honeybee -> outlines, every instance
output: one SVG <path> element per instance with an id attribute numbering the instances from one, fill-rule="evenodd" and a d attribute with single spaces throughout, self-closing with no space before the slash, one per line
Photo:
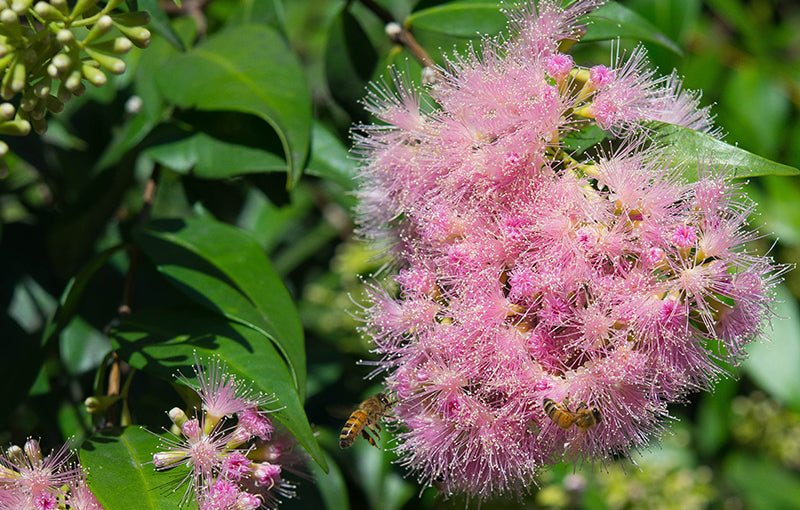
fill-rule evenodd
<path id="1" fill-rule="evenodd" d="M 344 449 L 352 446 L 360 433 L 375 447 L 379 448 L 373 438 L 366 432 L 369 430 L 380 440 L 378 432 L 380 430 L 379 420 L 387 411 L 391 405 L 387 396 L 383 392 L 378 394 L 363 401 L 356 410 L 352 413 L 342 429 L 339 442 L 340 448 Z"/>
<path id="2" fill-rule="evenodd" d="M 543 408 L 547 415 L 556 425 L 567 431 L 573 424 L 582 430 L 587 430 L 598 424 L 601 420 L 601 414 L 598 408 L 594 407 L 588 407 L 586 403 L 581 402 L 573 413 L 566 403 L 557 403 L 551 399 L 545 398 L 543 402 Z"/>

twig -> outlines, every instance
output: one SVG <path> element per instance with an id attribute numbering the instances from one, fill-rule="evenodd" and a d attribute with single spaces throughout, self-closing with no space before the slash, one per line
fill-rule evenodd
<path id="1" fill-rule="evenodd" d="M 140 248 L 133 246 L 129 249 L 130 257 L 130 262 L 124 285 L 122 300 L 118 310 L 118 316 L 119 320 L 126 319 L 131 313 L 131 306 L 135 282 L 138 270 L 139 261 L 141 257 Z M 152 209 L 161 169 L 160 165 L 156 165 L 150 178 L 146 184 L 143 196 L 143 204 L 137 222 L 137 226 L 143 226 L 149 220 Z"/>
<path id="2" fill-rule="evenodd" d="M 388 11 L 373 0 L 359 0 L 363 5 L 371 11 L 383 21 L 385 25 L 385 31 L 387 35 L 392 41 L 405 47 L 412 55 L 423 67 L 423 81 L 427 82 L 431 82 L 438 78 L 439 74 L 436 68 L 436 64 L 425 49 L 418 43 L 411 32 L 398 23 Z"/>

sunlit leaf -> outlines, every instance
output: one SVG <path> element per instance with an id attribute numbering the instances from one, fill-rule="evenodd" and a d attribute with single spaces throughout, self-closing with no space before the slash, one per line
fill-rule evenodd
<path id="1" fill-rule="evenodd" d="M 232 320 L 251 327 L 273 341 L 286 360 L 292 374 L 302 402 L 305 395 L 305 358 L 303 332 L 293 303 L 283 283 L 274 270 L 264 251 L 253 238 L 241 230 L 213 220 L 187 218 L 173 220 L 167 219 L 152 221 L 137 237 L 143 250 L 161 272 L 187 296 L 209 309 Z"/>
<path id="2" fill-rule="evenodd" d="M 744 178 L 763 175 L 800 175 L 800 170 L 764 158 L 719 140 L 707 134 L 687 128 L 675 125 L 663 123 L 656 123 L 652 126 L 655 131 L 655 140 L 662 144 L 670 146 L 676 159 L 683 162 L 687 165 L 685 175 L 692 180 L 697 180 L 698 170 L 709 166 L 734 170 L 735 178 Z"/>
<path id="3" fill-rule="evenodd" d="M 406 19 L 405 25 L 412 29 L 422 29 L 458 38 L 475 38 L 481 35 L 495 35 L 505 27 L 507 18 L 500 9 L 498 2 L 493 0 L 480 1 L 476 0 L 451 2 L 423 9 L 413 13 Z"/>
<path id="4" fill-rule="evenodd" d="M 586 35 L 580 39 L 586 41 L 609 40 L 620 37 L 637 41 L 650 42 L 660 45 L 679 55 L 684 54 L 679 46 L 659 31 L 648 21 L 632 10 L 616 2 L 609 3 L 590 13 L 587 17 L 588 24 Z"/>
<path id="5" fill-rule="evenodd" d="M 178 507 L 186 486 L 178 488 L 181 479 L 188 474 L 188 468 L 182 465 L 165 472 L 157 472 L 152 463 L 154 452 L 158 450 L 159 440 L 156 436 L 138 427 L 129 427 L 123 430 L 106 430 L 85 441 L 81 447 L 79 454 L 82 466 L 88 468 L 87 482 L 92 491 L 106 510 L 173 510 Z"/>
<path id="6" fill-rule="evenodd" d="M 119 354 L 131 365 L 145 372 L 154 374 L 166 380 L 172 380 L 177 370 L 193 380 L 194 374 L 190 367 L 194 362 L 194 353 L 204 360 L 216 355 L 224 360 L 229 370 L 246 383 L 265 394 L 275 393 L 279 400 L 272 407 L 279 410 L 271 414 L 290 431 L 324 469 L 326 465 L 305 414 L 297 389 L 284 360 L 271 342 L 255 329 L 230 321 L 218 315 L 209 314 L 200 308 L 172 308 L 147 309 L 133 314 L 111 332 Z"/>
<path id="7" fill-rule="evenodd" d="M 166 62 L 157 79 L 160 88 L 168 100 L 182 107 L 203 110 L 230 110 L 257 115 L 270 124 L 280 138 L 288 165 L 289 185 L 293 185 L 300 176 L 309 147 L 311 120 L 311 101 L 302 67 L 282 37 L 274 29 L 259 25 L 242 25 L 233 30 L 218 32 L 185 54 L 177 55 Z"/>
<path id="8" fill-rule="evenodd" d="M 198 177 L 210 179 L 219 179 L 251 173 L 285 170 L 285 163 L 283 158 L 263 149 L 246 146 L 218 139 L 206 133 L 199 132 L 173 142 L 159 145 L 147 149 L 145 153 L 159 163 L 179 173 L 191 173 Z"/>

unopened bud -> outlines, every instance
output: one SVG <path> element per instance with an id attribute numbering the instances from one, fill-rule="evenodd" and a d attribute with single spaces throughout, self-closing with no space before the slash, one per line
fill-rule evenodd
<path id="1" fill-rule="evenodd" d="M 39 1 L 34 7 L 35 13 L 42 18 L 47 21 L 64 21 L 67 19 L 62 12 L 51 4 L 47 2 L 43 1 Z"/>
<path id="2" fill-rule="evenodd" d="M 16 462 L 14 463 L 24 463 L 25 459 L 23 449 L 16 445 L 12 445 L 6 450 L 6 456 L 11 460 Z"/>
<path id="3" fill-rule="evenodd" d="M 391 40 L 395 41 L 403 31 L 402 27 L 399 23 L 395 22 L 390 22 L 385 25 L 385 33 Z"/>
<path id="4" fill-rule="evenodd" d="M 52 64 L 57 68 L 59 72 L 65 72 L 72 67 L 72 60 L 67 54 L 63 53 L 59 53 L 52 58 Z"/>
<path id="5" fill-rule="evenodd" d="M 103 15 L 96 22 L 82 42 L 83 45 L 87 45 L 98 39 L 109 32 L 113 26 L 113 22 L 111 17 L 107 15 Z"/>
<path id="6" fill-rule="evenodd" d="M 75 70 L 68 76 L 64 83 L 66 88 L 75 95 L 81 84 L 82 75 L 80 71 Z"/>
<path id="7" fill-rule="evenodd" d="M 177 427 L 182 427 L 185 422 L 188 421 L 188 418 L 183 410 L 176 407 L 171 409 L 168 413 L 170 419 Z"/>
<path id="8" fill-rule="evenodd" d="M 150 45 L 151 32 L 145 28 L 139 27 L 125 27 L 127 26 L 116 24 L 117 28 L 128 38 L 130 39 L 133 44 L 140 48 L 145 48 Z"/>
<path id="9" fill-rule="evenodd" d="M 8 153 L 9 151 L 9 147 L 6 143 L 1 140 L 0 141 L 0 158 L 4 158 Z M 0 172 L 0 177 L 4 177 L 7 173 L 7 169 L 2 169 L 2 166 L 0 166 Z M 0 162 L 0 165 L 4 164 Z"/>
<path id="10" fill-rule="evenodd" d="M 67 0 L 50 0 L 49 3 L 63 14 L 66 15 L 68 14 L 68 7 Z"/>
<path id="11" fill-rule="evenodd" d="M 43 98 L 49 95 L 51 88 L 52 81 L 49 77 L 45 77 L 41 79 L 34 85 L 33 90 L 35 95 L 41 98 Z"/>
<path id="12" fill-rule="evenodd" d="M 39 101 L 39 99 L 35 95 L 26 93 L 20 101 L 20 110 L 27 112 L 31 112 L 35 108 Z"/>
<path id="13" fill-rule="evenodd" d="M 82 73 L 85 78 L 93 85 L 97 87 L 101 87 L 107 83 L 107 77 L 102 71 L 95 67 L 87 64 L 83 64 L 81 68 Z"/>
<path id="14" fill-rule="evenodd" d="M 18 14 L 12 10 L 7 8 L 0 11 L 0 22 L 8 28 L 14 25 L 18 25 L 19 21 Z"/>
<path id="15" fill-rule="evenodd" d="M 66 29 L 62 29 L 57 32 L 56 39 L 62 46 L 65 46 L 73 43 L 75 40 L 74 34 L 70 30 Z"/>
<path id="16" fill-rule="evenodd" d="M 31 119 L 31 125 L 34 131 L 39 135 L 43 135 L 47 130 L 47 125 L 46 121 L 43 117 L 42 119 Z"/>
<path id="17" fill-rule="evenodd" d="M 36 121 L 43 119 L 45 117 L 47 110 L 45 101 L 38 101 L 30 115 L 31 120 Z"/>
<path id="18" fill-rule="evenodd" d="M 10 9 L 14 11 L 19 15 L 24 15 L 29 8 L 32 4 L 32 0 L 13 0 L 10 5 Z"/>
<path id="19" fill-rule="evenodd" d="M 18 62 L 16 66 L 14 67 L 12 72 L 13 74 L 12 79 L 10 84 L 10 88 L 15 92 L 20 92 L 24 88 L 26 84 L 27 72 L 27 68 L 23 62 Z"/>
<path id="20" fill-rule="evenodd" d="M 5 103 L 0 104 L 0 121 L 4 122 L 12 120 L 16 114 L 16 110 L 13 104 L 7 102 L 3 102 Z"/>
<path id="21" fill-rule="evenodd" d="M 133 46 L 132 42 L 128 39 L 124 37 L 118 37 L 113 39 L 100 42 L 91 45 L 91 49 L 108 53 L 117 54 L 124 54 L 130 51 Z M 86 48 L 87 52 L 90 48 Z"/>
<path id="22" fill-rule="evenodd" d="M 89 48 L 85 48 L 86 53 L 100 65 L 105 69 L 114 74 L 123 74 L 126 68 L 125 62 L 118 58 L 93 50 Z"/>
<path id="23" fill-rule="evenodd" d="M 4 44 L 0 44 L 0 58 L 4 57 L 10 53 L 12 49 L 8 46 Z"/>
<path id="24" fill-rule="evenodd" d="M 50 95 L 49 94 L 45 100 L 46 108 L 52 112 L 57 114 L 62 112 L 64 108 L 64 103 L 60 101 L 57 97 Z"/>
<path id="25" fill-rule="evenodd" d="M 102 396 L 91 396 L 85 399 L 84 405 L 88 413 L 95 414 L 100 412 L 116 402 L 121 398 L 119 395 L 106 395 Z"/>
<path id="26" fill-rule="evenodd" d="M 38 440 L 29 439 L 24 445 L 24 452 L 32 464 L 37 465 L 43 458 L 40 445 Z"/>
<path id="27" fill-rule="evenodd" d="M 47 71 L 48 76 L 52 78 L 57 78 L 60 76 L 60 72 L 58 68 L 51 62 L 52 63 L 48 64 L 46 69 Z"/>

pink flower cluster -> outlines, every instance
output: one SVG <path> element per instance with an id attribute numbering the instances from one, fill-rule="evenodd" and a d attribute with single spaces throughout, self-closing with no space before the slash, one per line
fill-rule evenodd
<path id="1" fill-rule="evenodd" d="M 293 459 L 285 441 L 272 439 L 274 428 L 264 407 L 276 402 L 274 397 L 255 393 L 229 373 L 225 364 L 218 357 L 210 359 L 206 366 L 197 357 L 194 367 L 197 383 L 193 383 L 184 376 L 179 376 L 180 381 L 194 390 L 202 402 L 202 410 L 197 417 L 189 418 L 180 408 L 173 408 L 169 413 L 170 419 L 181 434 L 162 439 L 162 450 L 153 455 L 153 462 L 157 470 L 167 470 L 178 465 L 186 465 L 190 470 L 181 483 L 187 485 L 182 504 L 193 498 L 199 510 L 254 510 L 260 508 L 276 508 L 279 496 L 290 498 L 294 495 L 294 487 L 282 478 L 282 466 L 294 464 L 300 459 Z"/>
<path id="2" fill-rule="evenodd" d="M 382 357 L 386 388 L 396 398 L 391 417 L 398 432 L 396 451 L 404 464 L 426 484 L 437 486 L 445 495 L 463 493 L 480 498 L 528 489 L 540 468 L 563 458 L 578 461 L 610 458 L 644 446 L 664 427 L 668 403 L 679 401 L 690 391 L 706 390 L 744 357 L 744 345 L 755 339 L 770 316 L 771 291 L 781 272 L 769 259 L 746 252 L 743 245 L 756 235 L 745 224 L 753 208 L 726 170 L 707 168 L 693 184 L 681 179 L 682 168 L 667 149 L 648 143 L 643 122 L 657 119 L 714 134 L 708 111 L 698 107 L 698 95 L 681 89 L 677 76 L 655 77 L 641 48 L 607 67 L 580 68 L 557 48 L 562 40 L 576 37 L 576 22 L 601 1 L 581 0 L 563 10 L 555 0 L 542 0 L 508 12 L 512 37 L 485 41 L 482 50 L 451 59 L 435 85 L 418 91 L 395 79 L 395 90 L 377 89 L 368 100 L 368 108 L 382 123 L 356 129 L 356 149 L 362 157 L 359 218 L 363 237 L 392 250 L 398 267 L 395 284 L 373 288 L 364 326 Z M 612 133 L 614 148 L 580 161 L 560 143 L 572 132 L 592 124 Z M 550 416 L 542 406 L 546 398 L 557 403 Z M 578 425 L 573 422 L 579 410 L 590 414 Z"/>
<path id="3" fill-rule="evenodd" d="M 72 454 L 69 442 L 65 443 L 60 449 L 44 457 L 38 440 L 28 440 L 22 448 L 15 445 L 10 447 L 0 459 L 0 509 L 5 510 L 104 510 L 87 486 L 85 474 L 79 464 L 71 462 Z"/>

